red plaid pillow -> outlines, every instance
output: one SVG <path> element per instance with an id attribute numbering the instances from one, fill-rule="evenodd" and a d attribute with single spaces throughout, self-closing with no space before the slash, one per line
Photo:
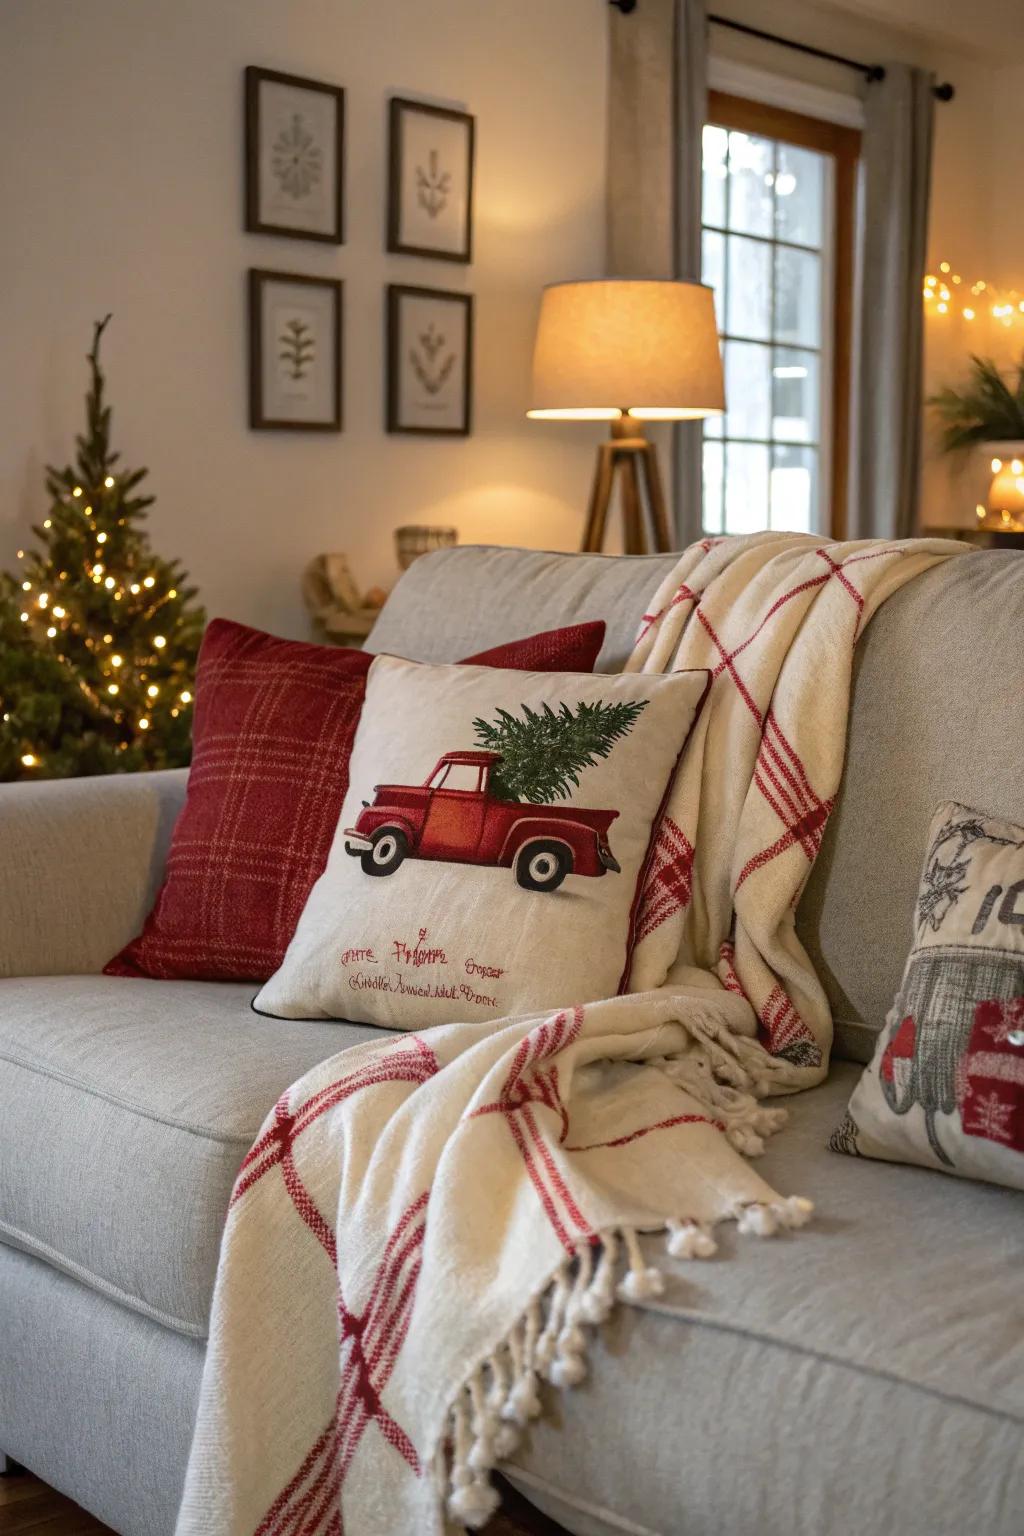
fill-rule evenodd
<path id="1" fill-rule="evenodd" d="M 105 974 L 163 979 L 266 980 L 279 967 L 313 884 L 323 871 L 348 784 L 349 757 L 363 701 L 371 653 L 283 640 L 220 618 L 208 626 L 198 661 L 192 759 L 186 801 L 174 830 L 163 885 L 142 933 L 105 966 Z M 480 653 L 466 662 L 516 670 L 592 672 L 604 637 L 603 621 L 550 631 Z"/>

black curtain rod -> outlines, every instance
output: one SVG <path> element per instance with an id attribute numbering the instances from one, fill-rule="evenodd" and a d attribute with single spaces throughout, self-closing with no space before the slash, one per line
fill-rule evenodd
<path id="1" fill-rule="evenodd" d="M 792 40 L 753 26 L 710 13 L 708 23 L 715 25 L 848 68 L 862 74 L 868 83 L 884 80 L 885 76 L 884 66 L 871 64 Z M 944 82 L 934 87 L 934 94 L 937 100 L 947 102 L 953 99 L 956 90 L 950 82 Z M 610 0 L 611 4 L 627 15 L 636 10 L 637 0 Z"/>

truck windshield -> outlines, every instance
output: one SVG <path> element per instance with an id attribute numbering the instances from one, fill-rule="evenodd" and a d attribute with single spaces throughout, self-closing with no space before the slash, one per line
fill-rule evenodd
<path id="1" fill-rule="evenodd" d="M 429 788 L 479 793 L 483 787 L 484 769 L 478 765 L 457 763 L 448 763 L 440 766 L 429 782 Z"/>

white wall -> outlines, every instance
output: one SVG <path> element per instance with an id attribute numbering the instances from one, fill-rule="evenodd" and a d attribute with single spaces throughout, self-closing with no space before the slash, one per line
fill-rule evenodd
<path id="1" fill-rule="evenodd" d="M 463 539 L 573 548 L 578 542 L 597 429 L 526 422 L 529 360 L 538 293 L 544 282 L 602 271 L 606 22 L 598 0 L 150 0 L 5 0 L 0 8 L 0 339 L 0 564 L 10 564 L 31 520 L 43 515 L 43 463 L 65 460 L 81 418 L 85 355 L 94 317 L 114 311 L 104 349 L 119 445 L 128 461 L 151 469 L 152 533 L 162 553 L 183 558 L 210 610 L 296 636 L 308 632 L 297 583 L 306 559 L 323 549 L 345 549 L 363 586 L 395 580 L 392 529 L 407 522 L 453 523 Z M 242 67 L 252 63 L 336 82 L 347 88 L 347 245 L 337 248 L 242 233 Z M 250 433 L 246 425 L 245 271 L 250 265 L 344 277 L 347 331 L 344 435 Z M 464 107 L 477 115 L 475 259 L 471 267 L 385 255 L 386 102 L 392 92 Z M 382 426 L 383 287 L 388 280 L 467 289 L 477 300 L 475 433 L 465 442 L 388 436 Z"/>
<path id="2" fill-rule="evenodd" d="M 462 539 L 576 547 L 599 428 L 526 422 L 529 355 L 539 288 L 547 281 L 602 271 L 607 7 L 600 0 L 78 0 L 3 0 L 0 4 L 0 339 L 0 564 L 8 563 L 43 506 L 42 465 L 65 458 L 79 421 L 91 320 L 111 308 L 115 317 L 105 345 L 118 441 L 130 462 L 150 465 L 158 547 L 185 560 L 211 609 L 291 635 L 308 632 L 297 584 L 305 560 L 322 549 L 346 549 L 363 586 L 395 580 L 391 530 L 407 521 L 455 523 Z M 942 36 L 918 14 L 927 0 L 876 0 L 890 22 L 836 8 L 868 0 L 715 0 L 714 10 L 844 54 L 916 61 L 955 81 L 956 100 L 937 107 L 930 257 L 1024 289 L 1024 70 L 1018 45 L 995 27 L 972 26 L 973 43 Z M 347 244 L 339 250 L 241 232 L 241 69 L 249 62 L 337 81 L 348 88 Z M 341 437 L 254 433 L 247 430 L 244 271 L 251 265 L 342 276 L 347 284 L 346 430 Z M 467 107 L 478 116 L 476 258 L 470 269 L 383 254 L 387 98 L 397 92 Z M 382 430 L 382 288 L 389 280 L 465 288 L 477 295 L 476 430 L 467 442 L 389 437 Z M 849 73 L 713 28 L 715 50 L 818 83 L 850 89 Z M 927 340 L 927 388 L 961 374 L 968 346 L 1008 348 L 1007 334 L 931 324 Z M 929 435 L 923 499 L 928 522 L 970 521 L 976 487 L 951 475 Z"/>

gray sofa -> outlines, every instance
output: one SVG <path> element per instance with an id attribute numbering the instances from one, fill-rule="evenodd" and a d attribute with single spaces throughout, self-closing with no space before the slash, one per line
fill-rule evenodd
<path id="1" fill-rule="evenodd" d="M 893 597 L 870 628 L 859 651 L 845 785 L 797 922 L 829 991 L 837 1021 L 837 1056 L 828 1083 L 792 1103 L 792 1124 L 767 1151 L 762 1170 L 781 1190 L 813 1197 L 820 1216 L 803 1234 L 766 1243 L 726 1236 L 720 1261 L 676 1265 L 651 1241 L 670 1282 L 662 1299 L 619 1310 L 594 1348 L 589 1381 L 565 1397 L 549 1393 L 549 1412 L 519 1455 L 513 1478 L 530 1500 L 579 1536 L 884 1536 L 1020 1535 L 1024 1521 L 1024 1198 L 1008 1190 L 833 1154 L 824 1148 L 890 1003 L 902 967 L 927 823 L 936 801 L 951 796 L 1024 822 L 1024 554 L 976 553 L 936 569 Z M 250 1013 L 251 986 L 103 979 L 101 965 L 139 929 L 156 889 L 185 773 L 0 788 L 0 1246 L 0 1447 L 127 1536 L 171 1536 L 189 1446 L 221 1227 L 237 1166 L 270 1105 L 311 1064 L 374 1032 L 356 1025 L 274 1022 Z M 629 559 L 466 548 L 425 557 L 404 576 L 371 637 L 370 648 L 442 660 L 578 618 L 608 619 L 605 667 L 620 666 L 645 601 L 673 557 Z"/>

